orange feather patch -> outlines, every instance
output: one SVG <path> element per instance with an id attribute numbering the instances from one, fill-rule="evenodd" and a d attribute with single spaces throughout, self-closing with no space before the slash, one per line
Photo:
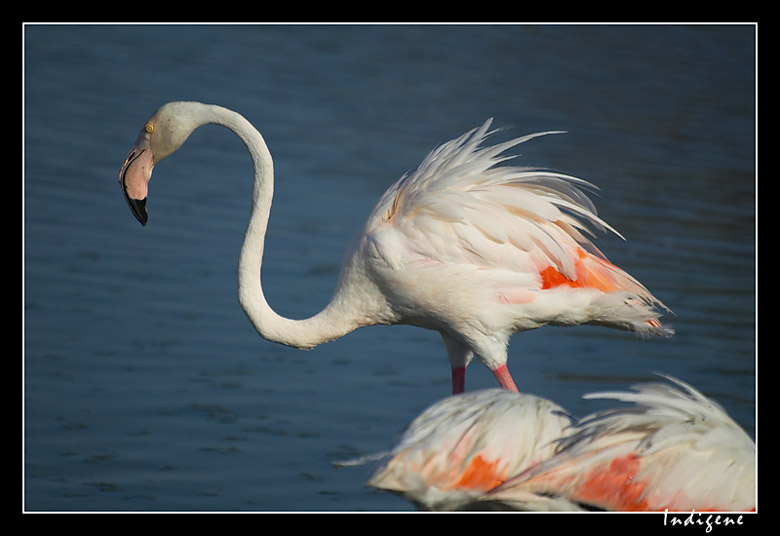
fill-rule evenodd
<path id="1" fill-rule="evenodd" d="M 620 288 L 610 272 L 618 270 L 615 266 L 604 260 L 595 257 L 578 248 L 578 256 L 575 260 L 575 273 L 577 277 L 573 280 L 568 278 L 552 266 L 549 266 L 540 272 L 543 290 L 554 288 L 565 285 L 574 288 L 594 288 L 606 292 L 610 292 Z"/>
<path id="2" fill-rule="evenodd" d="M 630 455 L 612 460 L 608 468 L 601 466 L 593 468 L 584 482 L 576 491 L 576 497 L 584 502 L 606 506 L 611 509 L 627 511 L 648 511 L 648 505 L 643 496 L 646 484 L 635 479 L 640 467 L 640 460 L 634 453 Z"/>
<path id="3" fill-rule="evenodd" d="M 504 482 L 506 469 L 498 470 L 499 461 L 487 462 L 481 455 L 477 455 L 471 462 L 461 475 L 460 479 L 454 484 L 453 488 L 462 488 L 487 491 L 496 487 Z"/>

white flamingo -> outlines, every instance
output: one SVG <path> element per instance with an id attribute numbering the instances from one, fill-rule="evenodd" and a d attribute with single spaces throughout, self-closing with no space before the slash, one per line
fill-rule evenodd
<path id="1" fill-rule="evenodd" d="M 756 447 L 754 442 L 721 406 L 684 382 L 667 376 L 677 386 L 661 383 L 651 383 L 634 386 L 634 392 L 606 392 L 589 394 L 586 398 L 613 399 L 634 404 L 593 414 L 581 420 L 569 435 L 560 441 L 555 456 L 509 481 L 491 492 L 495 497 L 511 502 L 514 496 L 524 497 L 530 492 L 563 496 L 571 501 L 608 510 L 635 511 L 750 511 L 756 508 Z"/>
<path id="2" fill-rule="evenodd" d="M 556 442 L 567 433 L 574 420 L 563 408 L 551 401 L 529 394 L 512 392 L 502 389 L 488 389 L 459 394 L 444 399 L 430 406 L 409 425 L 391 451 L 347 462 L 340 465 L 357 465 L 376 458 L 385 458 L 383 463 L 366 484 L 375 488 L 400 494 L 422 510 L 448 510 L 467 509 L 483 504 L 502 504 L 486 495 L 515 475 L 521 474 L 555 454 Z M 570 501 L 528 493 L 523 509 L 538 510 L 568 510 L 572 508 Z"/>
<path id="3" fill-rule="evenodd" d="M 652 383 L 635 386 L 635 392 L 592 393 L 585 398 L 611 398 L 633 404 L 593 414 L 579 421 L 570 421 L 564 411 L 553 403 L 533 396 L 495 389 L 453 396 L 438 402 L 415 419 L 369 481 L 372 487 L 401 494 L 422 509 L 443 510 L 497 507 L 524 510 L 570 510 L 593 509 L 616 511 L 750 511 L 756 508 L 756 446 L 750 437 L 714 402 L 683 382 L 669 377 L 674 384 Z"/>
<path id="4" fill-rule="evenodd" d="M 279 316 L 266 302 L 261 284 L 261 262 L 273 191 L 273 167 L 271 155 L 260 133 L 240 114 L 218 106 L 192 102 L 166 103 L 147 121 L 120 171 L 120 184 L 136 219 L 145 225 L 147 190 L 153 166 L 178 149 L 194 129 L 209 123 L 229 128 L 244 142 L 252 157 L 255 177 L 251 214 L 239 262 L 239 296 L 241 305 L 259 333 L 268 340 L 305 350 L 342 336 L 359 327 L 380 324 L 409 324 L 439 331 L 443 339 L 452 370 L 453 392 L 463 392 L 466 367 L 475 353 L 494 374 L 503 388 L 517 391 L 507 367 L 507 345 L 511 334 L 545 325 L 595 324 L 652 334 L 669 335 L 672 330 L 658 322 L 661 303 L 631 276 L 608 262 L 584 234 L 589 228 L 610 229 L 596 214 L 594 206 L 579 188 L 590 186 L 585 181 L 559 173 L 501 165 L 504 151 L 543 133 L 524 136 L 489 147 L 483 147 L 491 121 L 433 150 L 414 172 L 400 179 L 383 195 L 348 252 L 334 294 L 324 310 L 309 319 L 295 320 Z"/>

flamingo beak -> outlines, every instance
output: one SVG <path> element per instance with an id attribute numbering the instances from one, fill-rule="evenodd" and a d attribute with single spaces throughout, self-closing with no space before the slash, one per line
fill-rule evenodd
<path id="1" fill-rule="evenodd" d="M 154 164 L 154 158 L 147 133 L 142 131 L 125 160 L 119 174 L 119 181 L 125 198 L 133 214 L 142 225 L 146 225 L 147 220 L 146 201 L 149 182 Z"/>

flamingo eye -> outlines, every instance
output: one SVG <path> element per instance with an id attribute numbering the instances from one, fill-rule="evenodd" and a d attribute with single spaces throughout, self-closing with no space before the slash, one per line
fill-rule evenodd
<path id="1" fill-rule="evenodd" d="M 144 131 L 149 134 L 153 133 L 154 127 L 151 123 L 147 123 L 144 128 Z"/>

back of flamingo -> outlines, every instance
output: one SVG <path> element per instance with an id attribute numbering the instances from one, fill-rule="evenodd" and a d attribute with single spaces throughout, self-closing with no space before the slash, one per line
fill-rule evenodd
<path id="1" fill-rule="evenodd" d="M 607 510 L 632 511 L 749 511 L 756 508 L 756 444 L 727 414 L 722 407 L 682 381 L 666 376 L 672 384 L 651 383 L 634 386 L 635 392 L 593 393 L 585 397 L 615 399 L 633 404 L 591 414 L 583 419 L 567 434 L 560 439 L 554 456 L 492 490 L 486 496 L 498 500 L 512 501 L 514 496 L 523 499 L 530 493 L 562 496 L 571 501 Z"/>

